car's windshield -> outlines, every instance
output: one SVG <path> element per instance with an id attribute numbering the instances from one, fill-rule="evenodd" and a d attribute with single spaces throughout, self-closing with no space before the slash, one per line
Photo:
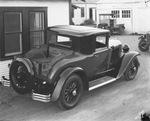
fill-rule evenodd
<path id="1" fill-rule="evenodd" d="M 71 48 L 72 44 L 72 41 L 70 37 L 63 36 L 56 33 L 57 32 L 48 31 L 47 34 L 47 42 L 51 44 L 53 44 L 64 47 L 69 48 Z"/>

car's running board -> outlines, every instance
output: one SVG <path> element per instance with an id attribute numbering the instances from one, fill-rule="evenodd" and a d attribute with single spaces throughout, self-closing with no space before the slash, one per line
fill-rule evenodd
<path id="1" fill-rule="evenodd" d="M 102 78 L 99 78 L 95 80 L 89 82 L 89 91 L 90 91 L 97 88 L 105 85 L 114 81 L 116 81 L 116 78 L 108 76 L 106 76 Z"/>

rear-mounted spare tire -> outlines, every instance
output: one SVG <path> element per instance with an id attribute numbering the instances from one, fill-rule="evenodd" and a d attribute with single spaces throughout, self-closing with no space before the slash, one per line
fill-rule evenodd
<path id="1" fill-rule="evenodd" d="M 29 73 L 27 68 L 24 63 L 18 61 L 14 61 L 11 66 L 10 69 L 10 75 L 9 73 L 10 77 L 10 81 L 13 88 L 17 93 L 22 94 L 26 94 L 30 92 L 31 92 L 31 74 Z"/>

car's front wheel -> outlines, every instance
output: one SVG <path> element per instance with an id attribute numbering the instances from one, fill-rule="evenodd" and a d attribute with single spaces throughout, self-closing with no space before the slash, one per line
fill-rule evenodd
<path id="1" fill-rule="evenodd" d="M 63 86 L 60 96 L 58 100 L 58 104 L 61 108 L 66 109 L 70 109 L 76 106 L 80 99 L 82 95 L 83 91 L 83 85 L 82 80 L 78 75 L 74 74 L 70 76 L 68 77 L 70 78 L 68 78 Z"/>
<path id="2" fill-rule="evenodd" d="M 138 71 L 138 66 L 139 66 L 137 57 L 136 57 L 133 59 L 132 60 L 128 66 L 124 74 L 124 77 L 127 81 L 132 80 L 134 79 Z"/>
<path id="3" fill-rule="evenodd" d="M 31 87 L 30 83 L 31 79 L 31 76 L 27 69 L 27 68 L 23 63 L 18 61 L 14 61 L 11 66 L 10 71 L 10 78 L 11 84 L 13 88 L 17 93 L 21 94 L 25 94 L 30 92 L 31 91 Z"/>

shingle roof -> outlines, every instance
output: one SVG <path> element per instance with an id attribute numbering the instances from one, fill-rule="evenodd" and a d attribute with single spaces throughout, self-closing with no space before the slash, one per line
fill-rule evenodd
<path id="1" fill-rule="evenodd" d="M 102 29 L 98 28 L 89 27 L 85 26 L 81 26 L 69 25 L 58 25 L 50 27 L 49 26 L 48 30 L 51 30 L 59 33 L 60 34 L 68 36 L 82 37 L 92 35 L 104 33 L 109 33 L 109 30 Z"/>

